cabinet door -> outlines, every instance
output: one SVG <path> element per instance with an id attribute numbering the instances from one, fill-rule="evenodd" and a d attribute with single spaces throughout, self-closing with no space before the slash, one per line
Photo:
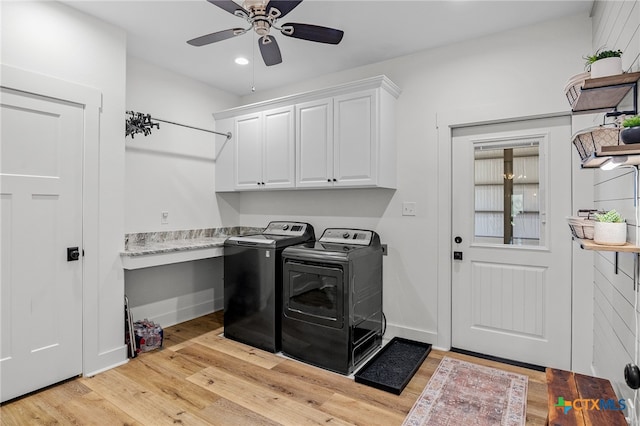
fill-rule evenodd
<path id="1" fill-rule="evenodd" d="M 236 189 L 256 189 L 261 187 L 262 179 L 262 118 L 261 113 L 256 113 L 235 118 L 235 185 Z"/>
<path id="2" fill-rule="evenodd" d="M 293 106 L 263 112 L 263 147 L 262 178 L 263 186 L 267 188 L 285 188 L 294 187 L 295 183 L 295 175 L 294 171 L 295 159 L 294 123 Z"/>
<path id="3" fill-rule="evenodd" d="M 296 105 L 296 187 L 325 187 L 333 185 L 333 100 L 329 98 Z"/>
<path id="4" fill-rule="evenodd" d="M 352 94 L 334 97 L 334 177 L 336 186 L 368 186 L 376 184 L 377 174 L 377 141 L 378 137 L 377 126 L 377 119 L 378 99 L 376 89 Z"/>

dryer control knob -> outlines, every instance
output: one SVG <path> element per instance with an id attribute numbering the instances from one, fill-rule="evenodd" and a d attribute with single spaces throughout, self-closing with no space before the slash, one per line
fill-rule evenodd
<path id="1" fill-rule="evenodd" d="M 282 227 L 282 229 L 286 231 L 287 230 L 289 229 L 289 225 L 288 224 L 284 224 Z"/>
<path id="2" fill-rule="evenodd" d="M 344 239 L 348 239 L 350 236 L 351 235 L 347 232 L 344 232 L 346 233 L 342 233 L 344 234 L 342 235 Z"/>

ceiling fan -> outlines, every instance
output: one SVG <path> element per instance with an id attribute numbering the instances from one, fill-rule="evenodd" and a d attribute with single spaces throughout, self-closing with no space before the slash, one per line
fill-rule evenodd
<path id="1" fill-rule="evenodd" d="M 285 36 L 311 41 L 337 45 L 342 40 L 344 32 L 337 29 L 302 23 L 288 23 L 278 26 L 277 21 L 286 15 L 302 2 L 302 0 L 293 1 L 283 0 L 244 0 L 242 6 L 231 0 L 206 0 L 210 3 L 234 15 L 244 19 L 251 25 L 246 28 L 234 28 L 216 32 L 192 39 L 186 42 L 194 46 L 202 46 L 234 37 L 245 33 L 252 29 L 260 36 L 258 43 L 263 60 L 268 67 L 282 62 L 280 50 L 276 41 L 270 31 L 273 28 Z"/>

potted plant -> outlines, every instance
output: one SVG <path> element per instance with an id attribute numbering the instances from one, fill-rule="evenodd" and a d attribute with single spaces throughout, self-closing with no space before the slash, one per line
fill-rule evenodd
<path id="1" fill-rule="evenodd" d="M 583 58 L 586 60 L 585 68 L 591 72 L 591 78 L 595 78 L 620 74 L 622 73 L 622 63 L 621 58 L 622 54 L 622 50 L 599 50 L 594 53 Z"/>
<path id="2" fill-rule="evenodd" d="M 623 143 L 627 144 L 631 144 L 640 143 L 640 116 L 635 116 L 626 118 L 622 123 L 623 129 L 620 134 Z"/>
<path id="3" fill-rule="evenodd" d="M 627 228 L 626 223 L 620 214 L 615 210 L 611 210 L 603 214 L 595 213 L 594 234 L 594 241 L 596 244 L 609 245 L 622 245 L 626 244 L 626 236 Z"/>

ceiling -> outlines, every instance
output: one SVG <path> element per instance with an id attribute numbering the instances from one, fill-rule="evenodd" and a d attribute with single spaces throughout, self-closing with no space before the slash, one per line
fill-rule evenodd
<path id="1" fill-rule="evenodd" d="M 237 27 L 247 28 L 247 22 L 204 0 L 152 0 L 110 1 L 62 0 L 66 4 L 126 30 L 128 54 L 240 96 L 250 94 L 254 86 L 256 91 L 272 89 L 326 74 L 382 61 L 428 49 L 565 16 L 590 13 L 593 0 L 514 0 L 510 1 L 460 0 L 437 1 L 431 0 L 398 1 L 394 0 L 305 0 L 281 20 L 278 24 L 290 22 L 314 24 L 343 30 L 345 34 L 341 44 L 331 45 L 286 37 L 272 30 L 282 53 L 283 62 L 267 68 L 260 55 L 256 34 L 252 32 L 201 47 L 190 46 L 186 41 L 202 35 Z M 233 62 L 240 55 L 250 60 L 248 65 L 240 66 Z"/>

